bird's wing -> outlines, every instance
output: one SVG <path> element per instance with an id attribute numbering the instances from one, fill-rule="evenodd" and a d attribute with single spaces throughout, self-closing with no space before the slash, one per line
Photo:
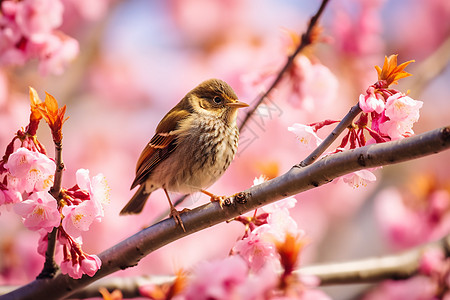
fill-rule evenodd
<path id="1" fill-rule="evenodd" d="M 176 130 L 179 126 L 179 122 L 185 119 L 189 114 L 189 110 L 180 109 L 176 110 L 172 109 L 161 121 L 158 126 L 155 134 L 142 152 L 138 160 L 136 168 L 136 176 L 132 184 L 131 189 L 140 184 L 143 184 L 154 169 L 160 162 L 167 158 L 170 153 L 176 148 L 176 139 L 177 135 Z"/>

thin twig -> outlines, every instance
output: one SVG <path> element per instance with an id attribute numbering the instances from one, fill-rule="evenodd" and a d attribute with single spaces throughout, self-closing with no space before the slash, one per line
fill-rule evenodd
<path id="1" fill-rule="evenodd" d="M 137 265 L 142 258 L 154 251 L 176 240 L 243 214 L 265 205 L 276 201 L 325 184 L 340 176 L 363 169 L 398 163 L 441 152 L 450 148 L 450 126 L 437 129 L 405 139 L 367 146 L 330 155 L 305 168 L 293 168 L 285 174 L 248 189 L 225 200 L 223 208 L 218 202 L 208 203 L 180 215 L 187 231 L 182 231 L 172 218 L 166 219 L 152 226 L 145 229 L 104 251 L 98 255 L 102 262 L 102 267 L 93 277 L 85 276 L 77 280 L 60 273 L 52 279 L 44 280 L 36 280 L 6 295 L 10 299 L 60 299 L 66 297 L 99 279 L 120 270 Z"/>
<path id="2" fill-rule="evenodd" d="M 48 243 L 45 255 L 45 260 L 43 269 L 37 277 L 39 279 L 50 278 L 54 277 L 59 267 L 54 258 L 55 254 L 57 231 L 58 233 L 58 228 L 55 227 L 48 235 Z M 55 142 L 55 157 L 56 169 L 54 179 L 54 183 L 50 191 L 52 195 L 57 201 L 59 206 L 60 199 L 60 195 L 62 184 L 62 177 L 64 168 L 64 164 L 62 158 L 62 142 Z"/>
<path id="3" fill-rule="evenodd" d="M 313 30 L 325 8 L 329 0 L 323 0 L 319 9 L 315 15 L 311 18 L 307 29 L 305 33 L 301 37 L 301 41 L 296 49 L 287 59 L 285 64 L 278 73 L 277 77 L 274 80 L 266 92 L 261 95 L 256 102 L 256 103 L 248 112 L 244 118 L 240 126 L 240 130 L 243 129 L 250 118 L 255 112 L 259 106 L 264 100 L 273 90 L 280 82 L 286 72 L 289 70 L 293 63 L 295 58 L 304 48 L 312 43 L 311 37 Z"/>
<path id="4" fill-rule="evenodd" d="M 337 138 L 343 131 L 351 125 L 355 117 L 362 111 L 360 107 L 358 102 L 355 106 L 353 106 L 347 114 L 335 128 L 322 142 L 310 155 L 297 165 L 297 167 L 304 167 L 309 165 L 316 161 Z"/>

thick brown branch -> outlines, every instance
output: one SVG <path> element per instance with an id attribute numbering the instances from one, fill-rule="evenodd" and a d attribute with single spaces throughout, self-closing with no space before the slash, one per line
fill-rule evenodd
<path id="1" fill-rule="evenodd" d="M 186 232 L 182 231 L 172 218 L 164 220 L 139 232 L 116 245 L 99 254 L 102 261 L 102 268 L 92 277 L 84 276 L 78 280 L 73 279 L 66 275 L 59 274 L 53 279 L 36 280 L 6 295 L 10 299 L 57 299 L 66 297 L 78 290 L 99 279 L 119 270 L 134 266 L 145 256 L 169 243 L 198 231 L 225 221 L 269 203 L 276 201 L 325 184 L 342 175 L 363 169 L 402 162 L 437 153 L 450 148 L 450 127 L 443 127 L 429 132 L 405 139 L 381 144 L 375 144 L 331 155 L 320 160 L 311 165 L 301 168 L 295 167 L 283 175 L 248 189 L 229 198 L 222 209 L 217 202 L 205 204 L 180 216 L 186 228 Z"/>

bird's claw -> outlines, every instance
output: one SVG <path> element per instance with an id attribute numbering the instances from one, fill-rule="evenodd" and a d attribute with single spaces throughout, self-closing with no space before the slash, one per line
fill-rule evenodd
<path id="1" fill-rule="evenodd" d="M 185 228 L 180 216 L 180 213 L 182 213 L 189 210 L 190 209 L 183 209 L 181 212 L 177 210 L 173 207 L 171 210 L 170 217 L 172 217 L 174 219 L 175 223 L 181 227 L 184 232 L 186 232 Z"/>
<path id="2" fill-rule="evenodd" d="M 211 195 L 210 201 L 213 202 L 219 202 L 220 207 L 223 208 L 224 203 L 227 198 L 226 196 L 221 196 L 213 195 L 212 197 Z"/>

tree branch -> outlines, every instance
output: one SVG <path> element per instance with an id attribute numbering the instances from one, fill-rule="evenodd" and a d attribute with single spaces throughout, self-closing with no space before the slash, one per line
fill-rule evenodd
<path id="1" fill-rule="evenodd" d="M 447 236 L 438 241 L 430 242 L 397 254 L 338 263 L 314 265 L 301 267 L 296 273 L 302 275 L 317 276 L 320 280 L 320 286 L 339 284 L 372 283 L 387 279 L 396 280 L 408 279 L 418 273 L 420 264 L 420 260 L 424 252 L 432 248 L 440 248 L 448 257 L 450 254 L 450 235 Z M 82 299 L 102 296 L 99 291 L 101 287 L 105 288 L 111 292 L 118 288 L 122 293 L 124 298 L 140 297 L 139 288 L 144 285 L 159 284 L 170 284 L 175 278 L 175 276 L 136 276 L 134 277 L 113 277 L 103 278 L 92 284 L 88 287 L 73 294 L 72 297 Z M 0 294 L 10 292 L 14 287 L 10 286 L 0 287 Z"/>
<path id="2" fill-rule="evenodd" d="M 360 107 L 359 102 L 354 106 L 353 106 L 347 114 L 339 123 L 333 130 L 322 142 L 315 150 L 298 165 L 298 167 L 304 167 L 311 164 L 319 158 L 326 150 L 337 138 L 343 131 L 351 125 L 355 117 L 362 111 Z"/>
<path id="3" fill-rule="evenodd" d="M 45 254 L 45 260 L 43 269 L 37 277 L 38 279 L 49 278 L 54 277 L 59 267 L 54 258 L 55 254 L 56 245 L 56 241 L 58 229 L 56 226 L 48 235 L 47 248 Z M 51 195 L 56 199 L 59 207 L 60 205 L 60 196 L 62 184 L 62 179 L 64 168 L 64 164 L 62 158 L 62 142 L 55 142 L 55 158 L 56 168 L 54 180 L 54 184 L 50 190 Z"/>
<path id="4" fill-rule="evenodd" d="M 398 254 L 339 263 L 328 264 L 307 266 L 300 269 L 298 273 L 304 275 L 312 275 L 317 276 L 320 280 L 322 285 L 344 284 L 357 283 L 370 283 L 388 279 L 392 279 L 397 280 L 410 278 L 418 273 L 422 254 L 427 250 L 431 248 L 441 248 L 448 257 L 450 252 L 450 234 L 440 240 L 424 244 Z"/>
<path id="5" fill-rule="evenodd" d="M 182 231 L 171 217 L 141 231 L 99 254 L 102 264 L 101 269 L 92 277 L 84 276 L 78 281 L 60 273 L 52 279 L 44 279 L 36 280 L 6 295 L 10 299 L 58 299 L 66 297 L 91 283 L 116 271 L 137 265 L 143 257 L 167 244 L 198 231 L 215 225 L 262 206 L 273 202 L 325 184 L 340 176 L 359 170 L 402 162 L 437 153 L 450 148 L 450 126 L 433 130 L 425 133 L 401 140 L 371 145 L 327 156 L 304 168 L 294 167 L 285 174 L 256 186 L 250 188 L 227 199 L 223 208 L 216 202 L 205 204 L 181 215 L 182 220 L 186 228 L 186 232 Z"/>

